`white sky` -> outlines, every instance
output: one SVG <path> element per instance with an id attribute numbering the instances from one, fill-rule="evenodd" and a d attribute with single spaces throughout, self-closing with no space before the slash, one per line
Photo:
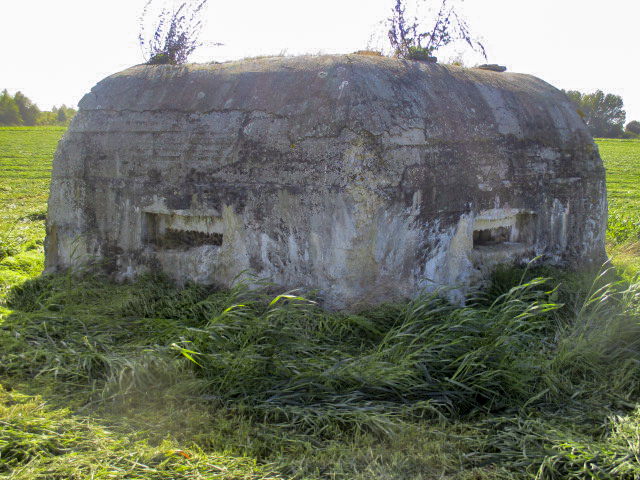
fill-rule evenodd
<path id="1" fill-rule="evenodd" d="M 590 92 L 598 89 L 623 96 L 628 121 L 640 118 L 640 0 L 465 0 L 463 4 L 465 15 L 472 32 L 484 42 L 490 63 L 506 65 L 510 71 L 533 74 L 560 88 Z M 0 10 L 3 20 L 0 35 L 2 50 L 0 69 L 0 89 L 7 88 L 12 93 L 19 89 L 43 110 L 63 103 L 73 107 L 93 85 L 106 76 L 144 61 L 137 40 L 138 20 L 146 0 L 1 0 Z M 349 53 L 366 47 L 379 21 L 389 16 L 395 0 L 209 0 L 205 29 L 200 40 L 225 43 L 223 47 L 202 48 L 191 57 L 195 61 L 220 61 L 257 55 L 285 53 Z M 456 55 L 456 48 L 436 54 L 441 58 Z M 480 59 L 469 54 L 464 61 L 470 65 L 478 63 Z"/>

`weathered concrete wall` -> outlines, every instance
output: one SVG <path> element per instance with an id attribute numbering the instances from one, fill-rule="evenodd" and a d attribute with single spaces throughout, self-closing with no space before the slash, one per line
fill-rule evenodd
<path id="1" fill-rule="evenodd" d="M 80 101 L 80 109 L 55 155 L 47 228 L 46 267 L 50 271 L 98 257 L 121 279 L 158 268 L 179 280 L 230 284 L 241 272 L 258 274 L 286 287 L 316 289 L 328 306 L 343 308 L 407 296 L 439 284 L 476 286 L 497 263 L 543 255 L 547 261 L 579 268 L 603 262 L 606 207 L 604 170 L 598 152 L 581 119 L 563 94 L 548 84 L 531 76 L 353 55 L 263 59 L 215 65 L 137 66 L 102 80 Z"/>

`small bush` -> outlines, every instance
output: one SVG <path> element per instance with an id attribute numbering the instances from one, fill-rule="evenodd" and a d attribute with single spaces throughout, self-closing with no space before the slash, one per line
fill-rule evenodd
<path id="1" fill-rule="evenodd" d="M 168 7 L 163 7 L 158 15 L 153 32 L 148 39 L 145 30 L 145 26 L 149 21 L 151 6 L 154 0 L 148 0 L 139 21 L 140 29 L 138 39 L 141 47 L 144 51 L 148 64 L 184 64 L 190 55 L 202 44 L 199 40 L 202 23 L 201 16 L 208 0 L 187 1 Z"/>
<path id="2" fill-rule="evenodd" d="M 449 0 L 442 0 L 433 26 L 424 24 L 424 20 L 417 17 L 407 19 L 406 8 L 407 0 L 397 0 L 392 10 L 392 15 L 388 20 L 388 37 L 394 57 L 418 60 L 431 60 L 434 52 L 456 40 L 462 40 L 473 49 L 479 52 L 486 58 L 486 53 L 483 45 L 471 36 L 467 23 L 456 11 Z"/>

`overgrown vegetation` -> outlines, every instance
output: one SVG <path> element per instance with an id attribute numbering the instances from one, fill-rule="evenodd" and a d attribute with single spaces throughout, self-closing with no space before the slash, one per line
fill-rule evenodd
<path id="1" fill-rule="evenodd" d="M 277 296 L 268 285 L 240 286 L 225 292 L 194 284 L 180 290 L 164 277 L 146 277 L 130 285 L 116 285 L 88 271 L 36 277 L 41 267 L 44 205 L 50 156 L 62 130 L 42 130 L 39 138 L 32 129 L 0 129 L 2 152 L 0 185 L 12 188 L 1 198 L 2 222 L 27 228 L 10 230 L 20 236 L 0 263 L 0 279 L 13 287 L 0 293 L 0 477 L 27 478 L 415 479 L 424 478 L 496 479 L 501 478 L 638 478 L 640 442 L 640 287 L 629 268 L 626 282 L 607 269 L 594 279 L 535 266 L 497 271 L 491 287 L 459 308 L 434 295 L 351 314 L 327 312 L 294 293 Z M 612 213 L 634 211 L 640 142 L 598 141 L 607 166 Z M 634 236 L 614 236 L 615 222 L 609 225 L 611 247 L 633 246 Z M 30 265 L 23 255 L 38 257 L 40 263 Z M 15 193 L 15 208 L 7 207 Z"/>
<path id="2" fill-rule="evenodd" d="M 102 428 L 122 434 L 123 426 L 112 419 L 123 411 L 133 415 L 169 417 L 150 431 L 156 449 L 161 439 L 180 450 L 248 457 L 288 478 L 330 478 L 339 470 L 344 478 L 366 478 L 365 471 L 400 478 L 481 471 L 485 478 L 516 477 L 545 471 L 543 478 L 578 478 L 590 472 L 627 473 L 629 479 L 640 473 L 633 459 L 638 413 L 634 408 L 640 384 L 639 286 L 612 283 L 606 274 L 598 278 L 593 287 L 551 271 L 526 272 L 510 270 L 497 275 L 493 290 L 460 309 L 429 294 L 404 305 L 389 305 L 357 314 L 329 314 L 297 296 L 271 297 L 262 292 L 239 287 L 226 293 L 195 285 L 178 291 L 166 279 L 149 277 L 131 285 L 113 285 L 97 277 L 41 277 L 13 289 L 5 301 L 10 311 L 0 329 L 0 375 L 16 390 L 32 382 L 48 387 L 53 404 L 65 403 L 103 419 Z M 10 467 L 43 468 L 51 463 L 65 464 L 65 448 L 48 448 L 37 457 L 25 455 Z M 391 457 L 405 465 L 405 473 L 398 472 L 381 459 Z M 537 273 L 552 273 L 562 284 L 539 278 Z M 148 452 L 137 451 L 143 465 L 150 463 Z M 85 472 L 92 465 L 86 457 L 78 467 Z M 18 436 L 20 423 L 3 434 Z M 189 430 L 178 433 L 180 421 L 189 423 Z M 158 406 L 158 397 L 168 399 L 170 406 Z M 167 457 L 160 456 L 150 467 L 155 467 Z M 118 474 L 111 465 L 104 474 Z"/>
<path id="3" fill-rule="evenodd" d="M 467 23 L 458 13 L 451 0 L 442 0 L 432 25 L 426 17 L 425 4 L 432 3 L 425 0 L 416 2 L 416 12 L 412 19 L 407 18 L 407 0 L 396 0 L 391 16 L 388 20 L 388 37 L 392 50 L 393 55 L 399 58 L 404 58 L 416 60 L 436 60 L 432 56 L 437 50 L 456 40 L 462 40 L 471 48 L 481 53 L 486 60 L 486 53 L 483 45 L 479 41 L 472 37 Z"/>
<path id="4" fill-rule="evenodd" d="M 199 36 L 202 29 L 202 16 L 208 0 L 194 0 L 166 3 L 157 11 L 153 8 L 160 0 L 148 0 L 139 19 L 139 31 L 138 40 L 148 64 L 184 64 L 190 55 L 203 44 L 199 41 Z M 150 26 L 152 30 L 150 34 L 146 32 Z"/>

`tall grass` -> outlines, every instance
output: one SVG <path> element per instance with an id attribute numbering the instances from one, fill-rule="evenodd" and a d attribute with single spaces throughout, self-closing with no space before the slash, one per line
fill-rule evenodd
<path id="1" fill-rule="evenodd" d="M 336 411 L 347 412 L 365 410 L 393 411 L 397 407 L 406 413 L 415 404 L 422 413 L 427 405 L 434 411 L 454 413 L 466 412 L 473 408 L 492 409 L 527 396 L 532 388 L 529 384 L 539 376 L 521 361 L 523 354 L 555 321 L 552 312 L 560 306 L 547 301 L 539 287 L 544 280 L 535 279 L 513 288 L 487 305 L 477 301 L 464 308 L 452 306 L 435 293 L 425 295 L 402 306 L 390 305 L 356 315 L 328 314 L 302 298 L 281 296 L 268 303 L 249 301 L 229 307 L 211 319 L 202 328 L 188 332 L 177 347 L 190 357 L 210 383 L 212 394 L 224 399 L 254 403 L 264 409 L 294 407 L 315 411 L 330 404 Z M 513 375 L 523 367 L 529 373 Z"/>
<path id="2" fill-rule="evenodd" d="M 632 437 L 639 427 L 635 401 L 640 393 L 640 285 L 618 282 L 607 270 L 592 281 L 547 270 L 499 271 L 490 290 L 469 300 L 465 307 L 450 305 L 437 291 L 403 304 L 385 305 L 356 314 L 330 313 L 294 293 L 270 296 L 269 290 L 239 285 L 229 293 L 193 285 L 178 290 L 165 278 L 148 277 L 132 285 L 113 285 L 100 278 L 41 277 L 13 289 L 5 302 L 12 311 L 0 328 L 0 375 L 15 382 L 56 378 L 56 393 L 82 410 L 120 407 L 161 397 L 194 404 L 216 413 L 208 419 L 216 433 L 204 434 L 204 443 L 276 464 L 282 475 L 295 477 L 292 467 L 311 478 L 336 478 L 333 473 L 319 474 L 318 455 L 328 473 L 344 469 L 344 478 L 356 478 L 366 472 L 389 472 L 364 461 L 367 452 L 355 447 L 361 442 L 380 452 L 384 444 L 399 442 L 394 459 L 411 472 L 429 467 L 426 463 L 406 464 L 411 434 L 439 453 L 430 463 L 450 472 L 492 472 L 491 477 L 531 475 L 540 478 L 633 477 L 640 474 Z M 456 442 L 457 467 L 453 453 L 442 454 L 442 442 Z M 445 431 L 437 449 L 427 438 L 435 430 Z M 351 460 L 339 452 L 345 448 L 355 449 Z M 400 475 L 389 478 L 420 478 Z"/>

